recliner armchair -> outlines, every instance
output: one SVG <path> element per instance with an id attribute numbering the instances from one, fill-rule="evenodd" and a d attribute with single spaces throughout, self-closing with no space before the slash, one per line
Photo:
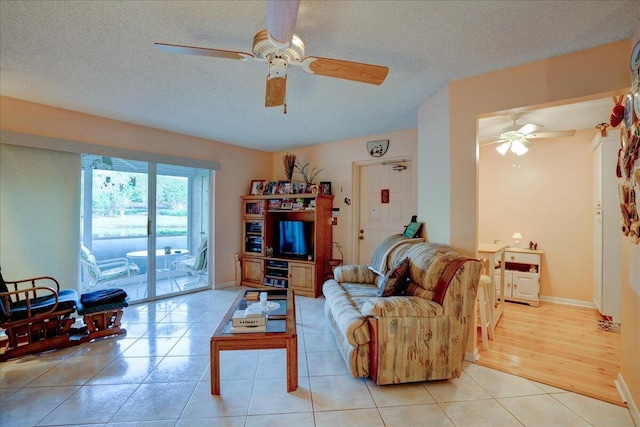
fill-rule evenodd
<path id="1" fill-rule="evenodd" d="M 379 385 L 455 378 L 461 375 L 467 339 L 472 329 L 476 294 L 481 271 L 481 262 L 462 255 L 448 246 L 408 239 L 395 235 L 385 240 L 377 249 L 370 265 L 352 265 L 340 266 L 335 269 L 335 278 L 326 281 L 323 286 L 325 301 L 325 314 L 347 367 L 354 378 L 369 377 Z M 381 297 L 393 282 L 403 284 L 404 292 Z M 408 261 L 408 279 L 403 281 L 402 267 Z"/>

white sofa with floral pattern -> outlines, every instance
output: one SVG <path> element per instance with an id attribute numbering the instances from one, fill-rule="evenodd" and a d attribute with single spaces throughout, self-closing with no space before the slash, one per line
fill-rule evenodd
<path id="1" fill-rule="evenodd" d="M 377 256 L 384 252 L 383 270 L 376 274 L 367 265 L 349 265 L 336 268 L 333 279 L 327 280 L 322 287 L 326 298 L 325 313 L 347 366 L 354 378 L 370 377 L 379 385 L 456 378 L 461 375 L 467 340 L 473 324 L 474 306 L 482 264 L 477 260 L 465 257 L 448 246 L 412 240 L 400 241 L 396 235 L 391 249 L 385 248 L 384 242 L 377 251 Z M 405 259 L 409 260 L 409 283 L 403 295 L 382 297 L 377 296 L 384 274 Z"/>

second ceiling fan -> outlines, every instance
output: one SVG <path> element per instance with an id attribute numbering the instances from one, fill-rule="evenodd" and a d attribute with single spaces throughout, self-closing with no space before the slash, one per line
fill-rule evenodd
<path id="1" fill-rule="evenodd" d="M 543 126 L 531 123 L 522 125 L 515 123 L 522 115 L 513 113 L 508 116 L 513 123 L 501 130 L 498 139 L 484 143 L 481 145 L 500 144 L 495 148 L 500 154 L 505 155 L 509 150 L 516 155 L 521 155 L 525 154 L 532 143 L 531 140 L 536 139 L 560 137 L 569 137 L 575 134 L 576 130 L 567 130 L 540 132 Z"/>
<path id="2" fill-rule="evenodd" d="M 378 85 L 382 84 L 388 73 L 388 67 L 334 59 L 310 56 L 305 57 L 304 42 L 294 33 L 300 0 L 267 0 L 267 28 L 256 33 L 254 37 L 252 50 L 253 54 L 235 51 L 161 43 L 155 43 L 156 47 L 164 52 L 205 56 L 219 58 L 242 60 L 254 60 L 268 64 L 269 70 L 266 83 L 265 106 L 270 107 L 283 105 L 286 113 L 286 83 L 288 66 L 297 66 L 308 73 Z"/>

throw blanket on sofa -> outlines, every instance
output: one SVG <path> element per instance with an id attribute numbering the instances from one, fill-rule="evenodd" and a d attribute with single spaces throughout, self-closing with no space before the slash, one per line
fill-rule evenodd
<path id="1" fill-rule="evenodd" d="M 422 238 L 410 238 L 406 237 L 402 234 L 395 234 L 385 239 L 376 249 L 372 258 L 369 268 L 371 270 L 377 274 L 384 276 L 387 271 L 387 259 L 389 254 L 394 248 L 403 243 L 417 243 L 425 240 Z"/>

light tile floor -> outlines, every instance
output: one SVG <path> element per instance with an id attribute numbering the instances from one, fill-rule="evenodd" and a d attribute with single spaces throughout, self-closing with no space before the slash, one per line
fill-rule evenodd
<path id="1" fill-rule="evenodd" d="M 466 363 L 462 377 L 454 380 L 378 387 L 368 379 L 355 380 L 349 374 L 324 319 L 323 309 L 324 299 L 296 298 L 299 339 L 299 386 L 296 392 L 286 393 L 285 350 L 221 352 L 221 397 L 210 395 L 209 337 L 236 295 L 238 287 L 224 290 L 210 290 L 154 302 L 130 306 L 125 309 L 124 324 L 128 331 L 127 336 L 102 340 L 66 349 L 0 363 L 0 427 L 69 425 L 102 426 L 297 426 L 328 426 L 592 426 L 615 427 L 634 425 L 627 409 L 476 365 Z"/>

